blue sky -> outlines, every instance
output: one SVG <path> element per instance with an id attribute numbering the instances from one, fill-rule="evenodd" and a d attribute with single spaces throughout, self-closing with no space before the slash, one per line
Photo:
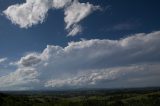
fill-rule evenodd
<path id="1" fill-rule="evenodd" d="M 159 69 L 160 54 L 159 52 L 160 48 L 158 47 L 160 39 L 160 20 L 159 8 L 160 0 L 118 0 L 66 0 L 65 2 L 62 0 L 34 0 L 36 1 L 28 0 L 0 0 L 0 68 L 0 89 L 16 90 L 19 89 L 47 89 L 68 88 L 75 88 L 87 86 L 88 87 L 101 87 L 105 88 L 126 87 L 157 86 L 159 86 L 158 82 L 160 74 Z"/>

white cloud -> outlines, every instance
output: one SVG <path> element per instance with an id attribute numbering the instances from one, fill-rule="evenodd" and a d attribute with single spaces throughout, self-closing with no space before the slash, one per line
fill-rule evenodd
<path id="1" fill-rule="evenodd" d="M 30 83 L 34 82 L 38 82 L 38 78 L 37 80 L 36 78 L 38 75 L 37 71 L 32 68 L 20 68 L 18 69 L 14 72 L 12 72 L 9 74 L 5 76 L 0 77 L 0 89 L 7 87 L 8 88 L 16 86 L 26 86 L 24 85 Z"/>
<path id="2" fill-rule="evenodd" d="M 73 27 L 69 30 L 69 34 L 67 35 L 71 36 L 74 36 L 79 33 L 82 32 L 82 27 L 79 25 L 76 25 L 72 26 Z"/>
<path id="3" fill-rule="evenodd" d="M 88 40 L 84 40 L 76 42 L 71 42 L 65 47 L 50 45 L 47 46 L 42 53 L 30 53 L 20 59 L 17 63 L 17 67 L 16 71 L 9 74 L 4 76 L 0 77 L 0 85 L 7 86 L 12 86 L 12 84 L 17 85 L 23 85 L 20 87 L 26 87 L 31 86 L 34 88 L 38 87 L 43 89 L 45 85 L 45 87 L 75 87 L 96 86 L 103 87 L 140 86 L 159 86 L 158 81 L 160 77 L 160 50 L 160 30 L 152 33 L 146 34 L 144 33 L 136 34 L 126 38 L 118 40 L 110 40 L 106 39 L 102 40 L 96 39 Z M 33 82 L 35 84 L 29 84 Z M 22 70 L 18 72 L 17 70 Z"/>
<path id="4" fill-rule="evenodd" d="M 32 26 L 33 25 L 37 25 L 35 24 L 41 23 L 43 22 L 46 16 L 48 11 L 51 7 L 51 0 L 26 0 L 26 3 L 20 4 L 16 4 L 8 7 L 4 12 L 4 13 L 7 17 L 9 19 L 13 22 L 11 23 L 17 24 L 22 28 L 27 28 Z"/>
<path id="5" fill-rule="evenodd" d="M 71 4 L 72 0 L 53 0 L 52 7 L 56 8 L 57 9 L 63 8 Z"/>
<path id="6" fill-rule="evenodd" d="M 42 60 L 38 57 L 40 56 L 36 53 L 32 53 L 27 55 L 26 56 L 21 58 L 20 61 L 19 60 L 17 64 L 20 64 L 18 65 L 26 67 L 29 66 L 33 66 L 33 65 L 38 63 Z"/>
<path id="7" fill-rule="evenodd" d="M 8 59 L 6 58 L 0 58 L 0 64 L 6 61 Z"/>
<path id="8" fill-rule="evenodd" d="M 28 28 L 34 25 L 41 23 L 43 23 L 47 15 L 48 10 L 51 9 L 64 9 L 64 13 L 65 15 L 64 19 L 66 24 L 67 24 L 66 29 L 70 31 L 69 34 L 70 35 L 75 35 L 81 31 L 79 25 L 77 27 L 73 27 L 76 25 L 82 20 L 95 10 L 96 10 L 100 7 L 99 6 L 95 6 L 89 3 L 81 3 L 77 0 L 39 0 L 26 0 L 26 2 L 22 4 L 17 4 L 9 6 L 6 10 L 3 11 L 3 12 L 7 17 L 8 19 L 12 21 L 12 23 L 19 25 L 22 28 Z"/>
<path id="9" fill-rule="evenodd" d="M 109 88 L 112 88 L 113 86 L 108 86 L 106 85 L 111 82 L 116 83 L 114 82 L 119 82 L 118 80 L 123 80 L 123 81 L 123 83 L 128 84 L 131 82 L 137 81 L 137 79 L 140 81 L 145 80 L 151 76 L 153 77 L 156 73 L 159 77 L 160 74 L 159 67 L 160 64 L 145 64 L 147 65 L 142 64 L 140 65 L 134 65 L 122 67 L 109 68 L 97 70 L 88 70 L 84 73 L 79 75 L 79 74 L 73 77 L 71 77 L 67 79 L 58 79 L 50 80 L 45 83 L 45 87 L 65 87 L 63 86 L 67 87 L 72 86 L 70 87 L 81 86 L 94 86 L 98 83 L 101 83 Z M 121 83 L 117 83 L 114 87 L 120 87 L 121 85 Z M 128 85 L 130 86 L 123 85 L 123 87 L 130 87 L 128 86 L 136 87 L 136 85 Z M 155 81 L 160 79 L 155 77 L 152 81 Z M 140 86 L 145 86 L 144 82 L 139 82 L 143 85 Z M 148 83 L 149 85 L 150 86 L 154 86 L 154 84 L 152 85 L 152 83 Z M 125 82 L 123 79 L 127 80 Z M 145 78 L 144 76 L 145 74 Z"/>
<path id="10" fill-rule="evenodd" d="M 89 3 L 81 3 L 77 1 L 79 0 L 75 0 L 70 6 L 65 9 L 65 23 L 67 24 L 66 29 L 69 29 L 73 27 L 73 30 L 71 30 L 71 32 L 68 34 L 72 36 L 77 34 L 77 33 L 80 31 L 76 29 L 80 29 L 78 27 L 74 27 L 74 26 L 90 14 L 94 11 L 100 8 L 99 6 L 95 6 Z M 74 33 L 73 31 L 74 30 Z"/>

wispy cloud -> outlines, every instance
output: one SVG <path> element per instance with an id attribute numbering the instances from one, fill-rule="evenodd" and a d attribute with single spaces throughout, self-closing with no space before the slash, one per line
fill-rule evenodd
<path id="1" fill-rule="evenodd" d="M 133 30 L 140 27 L 141 26 L 140 22 L 131 20 L 127 21 L 115 24 L 115 25 L 110 26 L 110 28 L 106 28 L 105 30 L 110 32 L 111 31 L 126 31 Z"/>
<path id="2" fill-rule="evenodd" d="M 8 59 L 6 58 L 0 58 L 0 64 L 6 61 Z"/>

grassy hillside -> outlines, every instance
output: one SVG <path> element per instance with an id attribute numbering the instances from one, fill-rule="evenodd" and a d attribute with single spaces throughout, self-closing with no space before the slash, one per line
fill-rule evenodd
<path id="1" fill-rule="evenodd" d="M 42 93 L 36 94 L 24 94 L 26 95 L 21 94 L 5 93 L 1 93 L 0 96 L 0 106 L 160 106 L 160 91 L 131 91 L 117 92 L 99 91 L 92 91 L 81 92 L 77 91 L 77 92 L 60 93 L 46 94 L 40 94 Z"/>

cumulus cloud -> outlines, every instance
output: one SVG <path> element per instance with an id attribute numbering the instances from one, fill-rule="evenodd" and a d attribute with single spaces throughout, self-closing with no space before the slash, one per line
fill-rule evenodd
<path id="1" fill-rule="evenodd" d="M 7 88 L 21 85 L 22 86 L 26 86 L 24 85 L 30 83 L 34 82 L 38 82 L 38 78 L 37 80 L 36 78 L 38 75 L 37 71 L 35 69 L 31 68 L 20 68 L 18 69 L 14 72 L 12 72 L 9 74 L 5 76 L 0 77 L 0 89 L 7 87 L 9 87 Z"/>
<path id="2" fill-rule="evenodd" d="M 79 0 L 75 0 L 71 5 L 72 6 L 67 7 L 65 10 L 65 17 L 64 19 L 66 23 L 67 24 L 66 29 L 69 29 L 73 27 L 73 30 L 70 31 L 69 35 L 73 35 L 71 36 L 78 34 L 76 33 L 80 32 L 81 27 L 80 29 L 76 24 L 80 22 L 80 21 L 86 17 L 91 13 L 96 10 L 100 8 L 99 6 L 95 6 L 89 3 L 81 3 L 77 1 Z"/>
<path id="3" fill-rule="evenodd" d="M 53 7 L 57 9 L 60 9 L 66 7 L 71 4 L 72 0 L 53 0 L 52 4 L 52 8 Z"/>
<path id="4" fill-rule="evenodd" d="M 146 86 L 145 80 L 147 81 L 148 79 L 152 78 L 150 81 L 153 83 L 148 83 L 148 86 L 156 86 L 153 84 L 157 84 L 156 82 L 154 83 L 152 82 L 160 80 L 159 76 L 160 74 L 159 70 L 159 66 L 160 64 L 142 64 L 138 65 L 135 65 L 119 67 L 102 69 L 98 70 L 88 70 L 85 73 L 71 77 L 67 79 L 56 79 L 50 80 L 45 83 L 45 87 L 52 87 L 57 88 L 66 86 L 64 87 L 86 86 L 90 86 L 95 87 L 96 83 L 103 84 L 101 87 L 104 87 L 104 85 L 108 88 L 119 87 L 129 87 Z M 121 84 L 120 81 L 123 81 L 123 83 L 127 84 L 131 83 L 132 84 L 134 83 L 134 85 L 128 85 L 129 86 L 123 85 L 121 86 L 122 82 Z M 109 85 L 109 83 L 114 83 L 111 85 Z M 154 75 L 158 74 L 157 75 L 157 76 Z M 145 75 L 145 78 L 144 77 Z"/>
<path id="5" fill-rule="evenodd" d="M 33 86 L 33 88 L 37 87 L 44 89 L 60 87 L 85 87 L 86 85 L 91 87 L 96 86 L 103 87 L 120 87 L 124 86 L 127 87 L 132 86 L 130 87 L 137 86 L 159 86 L 158 82 L 160 74 L 159 68 L 160 64 L 160 31 L 156 31 L 148 34 L 143 33 L 137 34 L 118 40 L 110 40 L 106 39 L 102 40 L 97 39 L 85 40 L 80 41 L 76 42 L 71 42 L 65 47 L 57 46 L 53 45 L 49 45 L 44 49 L 42 53 L 30 53 L 23 57 L 17 61 L 17 67 L 16 71 L 4 76 L 0 77 L 0 85 L 5 85 L 5 86 L 9 85 L 14 84 L 14 86 L 18 85 Z M 30 84 L 31 82 L 37 84 Z"/>
<path id="6" fill-rule="evenodd" d="M 13 22 L 11 23 L 17 24 L 22 28 L 27 28 L 32 26 L 33 25 L 37 25 L 35 24 L 41 23 L 43 22 L 46 16 L 49 9 L 50 7 L 51 9 L 51 1 L 47 0 L 26 0 L 26 3 L 21 4 L 17 4 L 9 6 L 4 12 L 4 13 L 7 17 L 9 19 Z"/>
<path id="7" fill-rule="evenodd" d="M 21 58 L 20 61 L 19 60 L 17 64 L 19 64 L 21 66 L 28 67 L 29 66 L 33 66 L 35 64 L 39 63 L 41 60 L 38 55 L 39 54 L 33 53 L 27 55 L 26 56 Z"/>
<path id="8" fill-rule="evenodd" d="M 77 0 L 26 0 L 26 2 L 22 4 L 17 4 L 9 6 L 7 9 L 2 12 L 7 16 L 8 19 L 12 21 L 12 23 L 19 25 L 22 28 L 28 28 L 34 25 L 41 23 L 43 23 L 47 15 L 48 10 L 53 9 L 64 9 L 64 14 L 65 16 L 64 18 L 66 25 L 67 23 L 66 28 L 69 32 L 68 36 L 69 35 L 73 35 L 72 36 L 77 34 L 80 32 L 81 32 L 79 25 L 77 25 L 77 24 L 91 13 L 96 10 L 100 8 L 99 6 L 95 6 L 87 2 L 88 3 L 81 3 Z"/>

